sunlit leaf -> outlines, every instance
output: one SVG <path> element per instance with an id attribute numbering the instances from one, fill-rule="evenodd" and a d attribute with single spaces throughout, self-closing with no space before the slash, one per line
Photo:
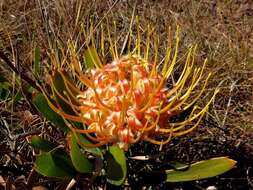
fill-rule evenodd
<path id="1" fill-rule="evenodd" d="M 71 163 L 71 161 L 69 157 L 64 150 L 60 149 L 56 149 L 56 150 L 49 152 L 42 152 L 41 154 L 37 155 L 35 163 L 35 170 L 39 173 L 45 176 L 50 177 L 69 178 L 73 177 L 75 173 L 75 171 Z"/>
<path id="2" fill-rule="evenodd" d="M 37 136 L 33 136 L 31 140 L 31 143 L 30 143 L 33 148 L 40 150 L 44 152 L 48 152 L 57 147 L 57 144 L 54 143 L 42 138 L 43 137 Z"/>
<path id="3" fill-rule="evenodd" d="M 52 110 L 48 104 L 47 100 L 46 99 L 42 93 L 38 93 L 33 96 L 33 103 L 36 107 L 43 115 L 44 117 L 53 123 L 58 127 L 62 129 L 65 132 L 69 131 L 69 129 L 66 125 L 64 121 L 61 116 Z"/>
<path id="4" fill-rule="evenodd" d="M 194 163 L 195 164 L 190 165 L 188 169 L 184 171 L 168 170 L 166 172 L 167 177 L 166 182 L 177 182 L 190 181 L 203 179 L 213 177 L 221 174 L 233 168 L 236 163 L 237 162 L 233 160 L 225 157 L 217 157 L 219 158 L 215 158 L 198 162 Z"/>
<path id="5" fill-rule="evenodd" d="M 71 134 L 70 137 L 70 143 L 69 141 L 70 149 L 70 154 L 72 162 L 76 170 L 82 173 L 92 173 L 94 171 L 94 167 L 92 163 L 88 160 L 87 156 L 82 153 L 80 148 L 78 144 L 77 145 L 77 140 L 75 136 L 76 135 Z"/>
<path id="6" fill-rule="evenodd" d="M 91 46 L 87 48 L 84 53 L 85 64 L 87 69 L 91 69 L 93 68 L 100 63 L 100 59 L 98 55 L 97 50 L 92 46 Z"/>
<path id="7" fill-rule="evenodd" d="M 86 144 L 92 144 L 92 142 L 91 142 L 81 134 L 76 134 L 78 133 L 74 134 L 76 136 L 76 140 L 77 139 L 79 144 L 84 145 L 81 147 L 83 147 L 85 151 L 89 152 L 98 156 L 103 157 L 103 156 L 102 152 L 100 148 L 93 148 L 85 147 Z"/>

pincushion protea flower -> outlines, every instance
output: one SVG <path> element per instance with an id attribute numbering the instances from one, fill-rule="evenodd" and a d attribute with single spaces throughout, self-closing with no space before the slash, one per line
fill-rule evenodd
<path id="1" fill-rule="evenodd" d="M 61 61 L 54 53 L 50 55 L 52 67 L 48 73 L 53 98 L 47 98 L 49 104 L 52 109 L 63 117 L 66 123 L 74 133 L 85 134 L 94 144 L 86 146 L 100 146 L 106 144 L 117 144 L 126 151 L 130 145 L 142 141 L 147 141 L 158 145 L 162 145 L 169 142 L 171 138 L 187 134 L 197 127 L 208 108 L 217 91 L 215 91 L 213 96 L 206 105 L 201 108 L 196 103 L 204 91 L 210 74 L 203 80 L 203 72 L 206 60 L 201 68 L 194 67 L 194 55 L 196 47 L 189 49 L 185 63 L 181 72 L 174 84 L 167 84 L 168 79 L 171 79 L 173 71 L 177 61 L 179 39 L 177 31 L 174 55 L 171 59 L 171 54 L 172 48 L 169 46 L 162 64 L 157 64 L 157 50 L 155 56 L 155 61 L 149 62 L 149 53 L 151 30 L 148 30 L 148 38 L 146 42 L 146 46 L 142 58 L 139 30 L 136 42 L 136 46 L 133 51 L 124 56 L 118 56 L 116 44 L 112 42 L 110 33 L 108 29 L 109 34 L 110 48 L 113 59 L 112 63 L 102 63 L 94 44 L 94 39 L 90 40 L 92 45 L 87 48 L 86 53 L 86 62 L 92 62 L 95 66 L 95 68 L 84 70 L 84 63 L 80 60 L 82 56 L 70 44 L 67 54 L 62 48 L 62 56 Z M 183 121 L 177 122 L 172 122 L 170 118 L 190 108 L 192 108 L 189 114 Z M 104 54 L 104 34 L 102 31 L 101 46 L 103 56 Z M 76 122 L 83 124 L 83 128 L 76 127 Z M 202 86 L 195 90 L 201 82 Z M 59 88 L 59 81 L 62 82 Z M 48 94 L 43 90 L 45 95 Z"/>

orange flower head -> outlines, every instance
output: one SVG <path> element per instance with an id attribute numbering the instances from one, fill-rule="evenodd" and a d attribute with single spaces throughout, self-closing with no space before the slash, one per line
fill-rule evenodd
<path id="1" fill-rule="evenodd" d="M 89 129 L 94 129 L 97 137 L 106 140 L 111 143 L 118 143 L 121 147 L 126 147 L 130 144 L 137 142 L 138 139 L 145 138 L 144 131 L 151 131 L 155 132 L 158 125 L 157 116 L 162 107 L 162 102 L 166 102 L 166 96 L 169 91 L 165 88 L 157 88 L 162 81 L 162 76 L 157 73 L 150 74 L 152 67 L 146 61 L 136 56 L 126 56 L 114 61 L 113 63 L 105 65 L 102 69 L 95 69 L 91 71 L 91 80 L 94 81 L 95 90 L 89 86 L 82 94 L 78 95 L 78 99 L 81 104 L 80 109 L 85 122 Z M 170 113 L 167 111 L 161 115 L 164 119 L 169 117 Z M 145 108 L 147 101 L 150 105 Z M 152 97 L 148 96 L 152 93 Z"/>
<path id="2" fill-rule="evenodd" d="M 172 78 L 172 73 L 177 62 L 178 44 L 179 43 L 178 32 L 176 38 L 176 44 L 174 55 L 171 59 L 171 47 L 169 46 L 162 64 L 158 65 L 156 59 L 150 63 L 148 57 L 150 38 L 151 32 L 148 32 L 148 37 L 146 50 L 142 58 L 140 51 L 140 37 L 137 38 L 135 51 L 131 52 L 124 56 L 118 56 L 117 48 L 111 40 L 110 47 L 111 53 L 114 60 L 110 63 L 104 64 L 100 58 L 94 44 L 86 49 L 86 62 L 93 63 L 95 68 L 84 71 L 78 53 L 73 46 L 69 46 L 69 54 L 63 54 L 63 60 L 59 61 L 54 53 L 50 57 L 53 64 L 52 71 L 49 75 L 51 88 L 53 99 L 50 99 L 46 94 L 44 89 L 43 92 L 46 97 L 51 108 L 62 116 L 65 122 L 74 133 L 80 133 L 86 135 L 94 144 L 88 144 L 83 146 L 100 146 L 106 144 L 116 144 L 127 151 L 129 145 L 142 141 L 146 141 L 160 145 L 167 143 L 174 137 L 180 136 L 188 133 L 198 126 L 218 90 L 217 89 L 212 97 L 205 106 L 201 107 L 196 103 L 205 90 L 210 73 L 203 82 L 203 72 L 206 60 L 201 68 L 194 67 L 194 56 L 196 48 L 189 49 L 185 63 L 179 76 L 174 83 L 168 86 L 167 81 Z M 170 118 L 188 109 L 192 108 L 189 114 L 183 121 L 177 122 L 172 122 Z M 82 123 L 84 128 L 76 127 L 75 122 Z M 202 87 L 195 92 L 196 87 L 202 83 Z"/>

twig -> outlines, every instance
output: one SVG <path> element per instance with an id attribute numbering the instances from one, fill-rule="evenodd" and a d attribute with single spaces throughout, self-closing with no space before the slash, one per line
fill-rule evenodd
<path id="1" fill-rule="evenodd" d="M 253 187 L 253 182 L 251 178 L 249 177 L 251 177 L 250 174 L 250 173 L 252 169 L 251 167 L 248 167 L 246 172 L 247 176 L 247 180 L 249 185 L 252 187 Z"/>
<path id="2" fill-rule="evenodd" d="M 76 180 L 73 178 L 69 183 L 65 190 L 69 190 L 76 184 Z"/>
<path id="3" fill-rule="evenodd" d="M 20 76 L 21 80 L 22 79 L 32 86 L 32 87 L 41 92 L 40 88 L 39 87 L 34 80 L 29 77 L 23 73 L 18 71 L 18 70 L 14 65 L 5 54 L 4 52 L 0 51 L 0 58 L 13 70 L 16 74 Z"/>
<path id="4" fill-rule="evenodd" d="M 115 6 L 120 0 L 116 0 L 113 4 L 107 11 L 95 26 L 89 35 L 88 37 L 87 35 L 87 39 L 90 39 L 91 37 L 102 22 L 107 16 L 109 13 Z M 86 45 L 86 42 L 84 42 L 78 50 L 77 53 L 80 53 L 81 49 Z"/>
<path id="5" fill-rule="evenodd" d="M 12 190 L 13 188 L 13 181 L 10 176 L 9 176 L 6 181 L 6 184 L 5 189 L 8 190 Z"/>
<path id="6" fill-rule="evenodd" d="M 225 123 L 228 113 L 229 108 L 231 104 L 231 98 L 232 100 L 231 96 L 232 98 L 232 92 L 234 89 L 237 81 L 234 81 L 231 86 L 230 89 L 229 96 L 230 94 L 229 99 L 226 107 L 226 111 L 222 122 L 222 129 L 224 127 Z"/>
<path id="7" fill-rule="evenodd" d="M 129 30 L 127 34 L 123 43 L 123 44 L 120 54 L 121 56 L 123 54 L 126 46 L 129 39 L 130 34 L 132 29 L 133 22 L 136 8 L 137 0 L 134 5 L 132 16 L 131 18 Z"/>
<path id="8" fill-rule="evenodd" d="M 34 131 L 29 131 L 21 134 L 17 134 L 15 137 L 15 139 L 24 138 L 28 136 L 35 135 L 37 135 L 41 133 L 41 131 L 39 130 L 32 130 Z"/>

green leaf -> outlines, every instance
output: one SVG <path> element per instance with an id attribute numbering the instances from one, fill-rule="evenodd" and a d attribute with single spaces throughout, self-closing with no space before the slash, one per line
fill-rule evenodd
<path id="1" fill-rule="evenodd" d="M 84 148 L 85 151 L 89 152 L 98 156 L 103 157 L 103 154 L 100 148 L 93 148 L 85 147 L 86 144 L 94 144 L 88 140 L 87 141 L 87 137 L 86 139 L 82 134 L 76 134 L 78 133 L 74 134 L 75 135 L 77 140 L 80 145 L 84 145 L 81 147 Z"/>
<path id="2" fill-rule="evenodd" d="M 11 85 L 5 77 L 1 76 L 0 77 L 0 100 L 4 100 L 8 98 L 10 94 Z"/>
<path id="3" fill-rule="evenodd" d="M 57 144 L 54 143 L 42 138 L 42 137 L 37 136 L 33 136 L 31 140 L 31 143 L 30 143 L 32 147 L 40 150 L 44 152 L 48 152 L 57 147 Z"/>
<path id="4" fill-rule="evenodd" d="M 63 77 L 58 71 L 55 71 L 52 78 L 55 89 L 51 88 L 53 89 L 51 90 L 55 92 L 55 96 L 58 103 L 64 112 L 65 112 L 71 115 L 76 115 L 76 114 L 73 110 L 70 104 L 69 104 L 60 97 L 56 92 L 56 91 L 63 97 L 67 100 L 68 100 L 68 96 L 67 98 L 66 93 L 68 94 L 69 98 L 71 98 L 71 102 L 75 105 L 79 105 L 79 103 L 72 97 L 75 96 L 76 96 L 75 91 L 69 86 L 66 86 L 64 79 L 69 81 L 71 83 L 75 86 L 72 81 L 71 79 L 66 72 L 62 71 L 64 75 L 64 78 Z M 67 87 L 68 87 L 72 94 L 72 96 L 70 95 L 68 89 L 67 91 Z"/>
<path id="5" fill-rule="evenodd" d="M 121 149 L 117 146 L 110 146 L 108 151 L 105 156 L 105 160 L 107 161 L 107 181 L 112 184 L 117 186 L 121 185 L 124 181 L 126 177 L 127 169 L 126 162 L 126 158 L 123 150 Z"/>
<path id="6" fill-rule="evenodd" d="M 169 165 L 173 167 L 173 169 L 178 170 L 179 170 L 183 171 L 188 169 L 189 167 L 189 165 L 187 164 L 182 163 L 175 161 L 171 161 L 173 162 L 169 162 Z"/>
<path id="7" fill-rule="evenodd" d="M 217 157 L 219 158 L 215 158 L 198 162 L 197 162 L 193 164 L 185 171 L 166 170 L 166 173 L 167 177 L 166 182 L 180 182 L 198 180 L 213 177 L 221 174 L 233 168 L 236 163 L 237 162 L 233 160 L 226 157 Z"/>
<path id="8" fill-rule="evenodd" d="M 35 76 L 38 76 L 39 74 L 39 70 L 40 56 L 40 48 L 39 47 L 35 47 L 34 52 L 34 70 Z"/>
<path id="9" fill-rule="evenodd" d="M 87 69 L 91 69 L 93 68 L 100 63 L 100 59 L 98 55 L 97 50 L 96 51 L 95 47 L 91 46 L 90 47 L 86 47 L 88 48 L 84 51 L 84 55 L 85 63 Z"/>
<path id="10" fill-rule="evenodd" d="M 8 98 L 10 94 L 10 85 L 11 87 L 10 83 L 6 82 L 0 82 L 0 100 L 4 100 Z"/>
<path id="11" fill-rule="evenodd" d="M 15 95 L 13 99 L 13 105 L 16 105 L 22 98 L 22 93 L 20 89 Z"/>
<path id="12" fill-rule="evenodd" d="M 39 173 L 45 176 L 50 177 L 69 178 L 73 177 L 75 173 L 75 171 L 72 165 L 71 166 L 71 161 L 69 157 L 65 151 L 61 149 L 57 149 L 51 152 L 42 152 L 41 154 L 37 155 L 35 163 L 35 170 Z"/>
<path id="13" fill-rule="evenodd" d="M 70 174 L 72 175 L 76 173 L 76 172 L 74 168 L 73 164 L 71 160 L 71 158 L 67 152 L 66 151 L 66 150 L 61 147 L 62 148 L 56 148 L 52 151 L 51 151 L 53 154 L 53 158 L 54 156 L 55 160 L 58 160 L 57 165 L 63 168 Z"/>
<path id="14" fill-rule="evenodd" d="M 29 84 L 25 85 L 25 89 L 24 87 L 25 93 L 33 94 L 33 93 L 35 89 Z"/>
<path id="15" fill-rule="evenodd" d="M 4 82 L 8 82 L 8 81 L 4 76 L 0 75 L 0 83 Z"/>
<path id="16" fill-rule="evenodd" d="M 52 110 L 48 104 L 47 100 L 46 99 L 42 93 L 37 93 L 39 94 L 34 95 L 33 99 L 33 103 L 36 107 L 45 117 L 47 119 L 53 123 L 58 127 L 60 128 L 65 132 L 69 131 L 69 129 L 66 125 L 64 121 L 61 116 Z"/>
<path id="17" fill-rule="evenodd" d="M 72 162 L 76 170 L 81 173 L 92 173 L 94 171 L 94 167 L 92 163 L 87 159 L 86 155 L 82 154 L 82 153 L 77 143 L 77 138 L 76 140 L 75 134 L 74 136 L 73 133 L 70 136 L 70 154 Z"/>

